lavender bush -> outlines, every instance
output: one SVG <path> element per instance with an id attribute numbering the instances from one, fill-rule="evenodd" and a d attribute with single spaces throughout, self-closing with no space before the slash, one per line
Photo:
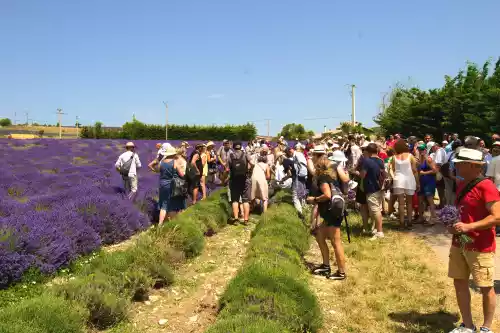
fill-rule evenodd
<path id="1" fill-rule="evenodd" d="M 127 200 L 123 194 L 121 177 L 114 171 L 114 164 L 117 158 L 124 150 L 125 141 L 115 140 L 16 140 L 0 139 L 0 154 L 3 158 L 4 169 L 0 173 L 0 287 L 5 287 L 21 278 L 24 272 L 31 268 L 36 268 L 45 273 L 50 274 L 78 257 L 92 252 L 104 244 L 111 244 L 125 240 L 135 233 L 144 229 L 157 219 L 158 175 L 147 170 L 147 164 L 157 156 L 156 141 L 135 141 L 143 167 L 139 172 L 139 190 L 134 204 Z M 169 141 L 174 146 L 180 145 L 180 141 Z M 194 146 L 197 142 L 189 142 Z M 215 188 L 209 188 L 209 193 Z"/>

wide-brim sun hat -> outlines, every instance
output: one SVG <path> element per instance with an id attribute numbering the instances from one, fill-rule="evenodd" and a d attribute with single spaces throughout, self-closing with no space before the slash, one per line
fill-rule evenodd
<path id="1" fill-rule="evenodd" d="M 333 143 L 332 148 L 339 148 L 340 147 L 337 143 Z"/>
<path id="2" fill-rule="evenodd" d="M 333 140 L 330 139 L 326 142 L 329 144 L 333 144 Z"/>
<path id="3" fill-rule="evenodd" d="M 125 146 L 126 147 L 135 147 L 134 143 L 132 142 L 127 142 Z"/>
<path id="4" fill-rule="evenodd" d="M 173 146 L 169 143 L 164 143 L 161 145 L 161 149 L 164 150 L 166 150 L 172 147 Z"/>
<path id="5" fill-rule="evenodd" d="M 483 164 L 487 163 L 483 161 L 483 154 L 481 151 L 473 149 L 467 148 L 462 148 L 456 155 L 452 160 L 453 163 L 468 163 Z"/>
<path id="6" fill-rule="evenodd" d="M 168 149 L 162 150 L 162 155 L 165 157 L 169 157 L 177 154 L 177 150 L 174 147 L 170 146 L 171 147 L 166 148 Z"/>
<path id="7" fill-rule="evenodd" d="M 317 145 L 317 147 L 316 145 L 312 151 L 313 154 L 326 154 L 326 151 L 324 146 L 322 145 Z"/>
<path id="8" fill-rule="evenodd" d="M 340 151 L 334 151 L 330 157 L 329 155 L 328 159 L 331 161 L 339 162 L 343 162 L 347 161 L 347 159 L 344 153 Z"/>
<path id="9" fill-rule="evenodd" d="M 214 146 L 215 145 L 213 141 L 210 141 L 206 143 L 206 147 Z"/>
<path id="10" fill-rule="evenodd" d="M 495 143 L 494 141 L 492 145 L 495 147 L 496 145 L 496 147 L 500 147 L 500 141 L 495 141 Z"/>

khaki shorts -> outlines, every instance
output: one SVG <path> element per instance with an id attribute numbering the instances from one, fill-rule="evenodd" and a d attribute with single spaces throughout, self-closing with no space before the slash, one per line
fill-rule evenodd
<path id="1" fill-rule="evenodd" d="M 452 246 L 450 251 L 449 260 L 448 276 L 453 279 L 468 280 L 470 275 L 472 274 L 473 280 L 477 287 L 490 287 L 494 286 L 495 265 L 494 260 L 495 253 L 491 252 L 485 253 L 463 250 L 459 248 Z"/>
<path id="2" fill-rule="evenodd" d="M 383 194 L 382 190 L 378 192 L 372 193 L 371 194 L 367 194 L 367 203 L 370 213 L 377 213 L 382 211 Z"/>

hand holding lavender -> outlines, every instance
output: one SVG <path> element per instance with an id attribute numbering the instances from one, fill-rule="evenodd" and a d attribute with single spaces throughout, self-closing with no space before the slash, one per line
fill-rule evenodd
<path id="1" fill-rule="evenodd" d="M 447 227 L 451 227 L 460 221 L 460 215 L 458 209 L 454 206 L 450 205 L 446 205 L 441 210 L 438 215 L 441 222 Z M 466 234 L 457 235 L 462 248 L 465 248 L 466 244 L 470 243 L 474 240 Z"/>

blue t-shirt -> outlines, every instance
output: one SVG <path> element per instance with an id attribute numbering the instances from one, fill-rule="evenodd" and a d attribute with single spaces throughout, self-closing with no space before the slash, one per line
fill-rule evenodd
<path id="1" fill-rule="evenodd" d="M 385 168 L 383 161 L 380 159 L 375 157 L 371 157 L 363 160 L 362 167 L 366 174 L 363 180 L 363 188 L 365 193 L 369 194 L 377 192 L 381 190 L 381 188 L 379 184 L 379 180 L 381 171 Z"/>

